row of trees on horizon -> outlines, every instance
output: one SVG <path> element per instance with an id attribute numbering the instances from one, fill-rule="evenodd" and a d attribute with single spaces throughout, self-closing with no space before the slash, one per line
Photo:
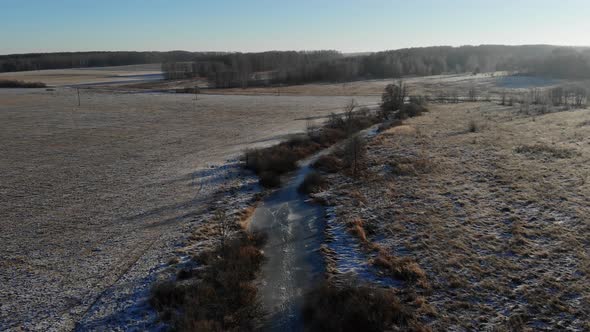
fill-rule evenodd
<path id="1" fill-rule="evenodd" d="M 203 61 L 163 63 L 162 68 L 167 79 L 208 78 L 211 87 L 221 88 L 276 84 L 299 84 L 315 82 L 343 82 L 367 79 L 398 78 L 406 76 L 424 76 L 450 73 L 507 71 L 558 78 L 590 78 L 590 49 L 570 48 L 561 48 L 542 45 L 538 46 L 499 46 L 455 47 L 438 47 L 418 48 L 381 52 L 357 56 L 348 56 L 333 51 L 297 52 L 232 53 L 212 57 Z"/>
<path id="2" fill-rule="evenodd" d="M 113 66 L 154 63 L 162 63 L 162 69 L 167 79 L 179 79 L 199 77 L 208 79 L 213 87 L 243 87 L 254 84 L 299 84 L 313 82 L 343 82 L 364 79 L 395 78 L 412 75 L 423 76 L 450 73 L 506 71 L 515 71 L 558 78 L 590 78 L 590 48 L 559 47 L 546 45 L 514 46 L 484 45 L 476 46 L 450 47 L 446 46 L 405 49 L 350 56 L 334 51 L 276 51 L 252 53 L 188 52 L 181 51 L 163 52 L 94 52 L 29 54 L 0 56 L 0 72 L 49 69 Z"/>

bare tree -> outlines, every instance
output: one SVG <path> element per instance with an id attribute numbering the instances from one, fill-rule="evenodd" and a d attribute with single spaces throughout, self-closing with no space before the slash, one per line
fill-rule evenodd
<path id="1" fill-rule="evenodd" d="M 387 85 L 383 94 L 382 95 L 381 111 L 382 117 L 386 119 L 390 117 L 393 113 L 399 110 L 404 103 L 407 95 L 407 88 L 401 80 L 396 84 L 391 84 Z"/>
<path id="2" fill-rule="evenodd" d="M 558 106 L 562 105 L 564 98 L 564 89 L 561 87 L 557 87 L 550 90 L 550 98 L 553 105 L 554 106 Z"/>
<path id="3" fill-rule="evenodd" d="M 353 131 L 353 129 L 354 111 L 355 109 L 358 105 L 354 99 L 353 99 L 345 106 L 344 110 L 344 114 L 347 133 L 347 136 L 351 136 Z"/>
<path id="4" fill-rule="evenodd" d="M 357 178 L 361 170 L 361 166 L 366 154 L 366 143 L 362 136 L 357 134 L 348 139 L 345 149 L 346 160 L 352 172 L 353 177 Z"/>

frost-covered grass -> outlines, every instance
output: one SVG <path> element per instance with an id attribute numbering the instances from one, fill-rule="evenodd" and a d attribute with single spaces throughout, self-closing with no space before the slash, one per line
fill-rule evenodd
<path id="1" fill-rule="evenodd" d="M 590 266 L 586 236 L 590 230 L 586 217 L 590 212 L 587 202 L 590 197 L 588 158 L 590 154 L 589 127 L 577 125 L 588 118 L 584 110 L 531 117 L 523 115 L 517 108 L 501 107 L 493 104 L 432 106 L 430 114 L 406 121 L 406 125 L 376 136 L 368 145 L 368 167 L 362 180 L 353 179 L 341 174 L 327 175 L 331 188 L 320 196 L 335 205 L 335 220 L 347 225 L 355 225 L 354 220 L 362 220 L 362 233 L 356 228 L 349 229 L 362 242 L 366 239 L 387 256 L 379 258 L 368 257 L 386 272 L 401 278 L 408 276 L 422 276 L 428 283 L 409 282 L 401 286 L 401 292 L 417 292 L 422 298 L 417 309 L 419 320 L 434 330 L 476 330 L 569 329 L 580 332 L 589 329 L 588 277 Z M 486 120 L 487 130 L 472 132 L 465 131 L 465 119 L 475 117 Z M 401 171 L 396 165 L 404 165 L 403 169 L 416 168 L 415 162 L 426 172 Z M 559 158 L 563 150 L 574 151 L 565 158 Z M 539 147 L 520 151 L 519 146 Z"/>

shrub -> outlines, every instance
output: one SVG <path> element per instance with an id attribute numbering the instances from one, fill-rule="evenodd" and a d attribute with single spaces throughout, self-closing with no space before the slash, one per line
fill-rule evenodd
<path id="1" fill-rule="evenodd" d="M 326 183 L 323 177 L 317 172 L 313 171 L 306 175 L 304 180 L 299 187 L 298 191 L 302 193 L 307 194 L 313 193 L 319 191 L 323 187 L 324 187 Z"/>
<path id="2" fill-rule="evenodd" d="M 419 104 L 411 103 L 407 104 L 404 104 L 399 113 L 398 118 L 401 119 L 418 116 L 428 111 L 425 107 Z"/>
<path id="3" fill-rule="evenodd" d="M 281 179 L 280 175 L 272 171 L 266 171 L 259 174 L 259 184 L 266 188 L 273 188 L 280 187 L 281 185 Z"/>
<path id="4" fill-rule="evenodd" d="M 171 281 L 167 281 L 155 285 L 152 289 L 152 295 L 150 299 L 150 303 L 156 310 L 161 311 L 167 308 L 171 308 L 181 306 L 184 302 L 185 288 Z"/>
<path id="5" fill-rule="evenodd" d="M 325 155 L 319 157 L 312 165 L 314 168 L 327 173 L 336 173 L 340 171 L 344 166 L 341 159 L 333 154 Z"/>
<path id="6" fill-rule="evenodd" d="M 284 145 L 280 145 L 269 148 L 252 150 L 247 152 L 245 156 L 245 167 L 252 170 L 257 174 L 261 174 L 266 172 L 285 173 L 296 169 L 297 155 L 293 150 Z"/>
<path id="7" fill-rule="evenodd" d="M 382 132 L 389 129 L 395 127 L 400 126 L 404 123 L 402 121 L 398 119 L 393 119 L 395 120 L 389 120 L 385 121 L 379 125 L 378 130 L 380 132 Z"/>
<path id="8" fill-rule="evenodd" d="M 275 187 L 280 185 L 279 175 L 292 171 L 297 169 L 297 161 L 307 157 L 315 153 L 321 149 L 332 145 L 361 130 L 371 126 L 379 121 L 378 117 L 372 114 L 368 109 L 364 108 L 357 112 L 352 112 L 356 104 L 352 103 L 345 108 L 345 116 L 332 114 L 326 126 L 318 130 L 308 130 L 312 135 L 306 135 L 293 138 L 287 141 L 271 147 L 258 149 L 249 150 L 244 154 L 243 158 L 246 168 L 251 170 L 261 177 L 261 184 L 267 187 Z"/>
<path id="9" fill-rule="evenodd" d="M 356 135 L 348 140 L 345 145 L 343 150 L 344 154 L 344 159 L 347 167 L 352 171 L 352 175 L 356 177 L 364 166 L 364 162 L 366 155 L 366 142 L 363 137 Z"/>
<path id="10" fill-rule="evenodd" d="M 41 82 L 27 82 L 15 80 L 0 80 L 0 88 L 42 88 L 46 87 L 46 84 Z"/>
<path id="11" fill-rule="evenodd" d="M 320 132 L 316 139 L 316 142 L 324 147 L 328 147 L 346 138 L 347 135 L 345 129 L 338 128 L 324 127 Z"/>
<path id="12" fill-rule="evenodd" d="M 304 300 L 303 319 L 310 331 L 378 331 L 401 330 L 414 331 L 420 328 L 411 309 L 402 305 L 391 290 L 366 286 L 350 285 L 336 286 L 325 282 L 307 294 Z"/>
<path id="13" fill-rule="evenodd" d="M 262 315 L 256 296 L 256 287 L 251 284 L 263 261 L 263 255 L 257 247 L 264 241 L 263 237 L 248 236 L 243 234 L 221 248 L 200 256 L 199 260 L 206 268 L 190 274 L 200 277 L 180 282 L 174 282 L 170 281 L 158 284 L 153 287 L 150 302 L 155 309 L 159 312 L 162 319 L 170 322 L 174 330 L 184 331 L 205 330 L 253 330 L 256 319 Z"/>
<path id="14" fill-rule="evenodd" d="M 407 94 L 407 89 L 401 80 L 398 84 L 391 84 L 387 85 L 382 95 L 381 111 L 381 115 L 383 119 L 387 119 L 395 112 L 402 108 L 405 98 Z"/>

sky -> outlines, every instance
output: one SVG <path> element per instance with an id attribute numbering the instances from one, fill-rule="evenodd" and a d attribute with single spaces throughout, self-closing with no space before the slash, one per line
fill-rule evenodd
<path id="1" fill-rule="evenodd" d="M 320 0 L 90 0 L 0 0 L 0 54 L 39 52 L 110 50 L 166 51 L 171 50 L 206 51 L 229 51 L 304 50 L 330 49 L 345 52 L 362 52 L 436 45 L 541 44 L 589 46 L 590 0 Z"/>

